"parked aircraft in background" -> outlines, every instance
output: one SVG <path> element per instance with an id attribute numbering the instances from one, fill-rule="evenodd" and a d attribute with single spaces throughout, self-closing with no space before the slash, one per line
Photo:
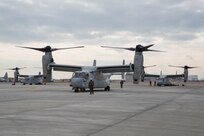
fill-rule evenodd
<path id="1" fill-rule="evenodd" d="M 0 77 L 0 82 L 9 82 L 8 74 L 7 71 L 3 77 Z"/>
<path id="2" fill-rule="evenodd" d="M 14 68 L 8 69 L 10 70 L 14 70 L 14 74 L 13 83 L 14 86 L 16 82 L 20 82 L 24 84 L 22 85 L 28 84 L 32 85 L 33 84 L 42 84 L 43 82 L 43 75 L 41 75 L 40 71 L 38 75 L 23 75 L 19 73 L 19 70 L 26 68 L 27 67 L 20 67 L 22 68 L 16 67 Z M 22 79 L 19 79 L 20 78 Z"/>
<path id="3" fill-rule="evenodd" d="M 22 69 L 27 68 L 25 67 L 20 67 L 22 68 L 16 67 L 15 68 L 11 68 L 8 70 L 14 70 L 14 74 L 13 83 L 14 84 L 17 82 L 19 82 L 19 78 L 18 80 L 19 74 L 19 70 Z"/>
<path id="4" fill-rule="evenodd" d="M 184 76 L 184 74 L 177 74 L 163 75 L 162 72 L 161 70 L 160 75 L 154 74 L 145 74 L 145 76 L 143 77 L 148 78 L 155 78 L 154 82 L 156 82 L 156 85 L 159 86 L 174 86 L 174 84 L 170 82 L 169 78 L 170 79 L 183 78 Z"/>
<path id="5" fill-rule="evenodd" d="M 187 82 L 188 78 L 188 69 L 198 68 L 200 67 L 191 67 L 186 65 L 184 66 L 180 66 L 168 65 L 171 67 L 183 68 L 184 70 L 184 75 L 183 73 L 184 78 L 184 82 Z"/>
<path id="6" fill-rule="evenodd" d="M 35 84 L 36 85 L 42 85 L 43 83 L 43 74 L 42 76 L 40 71 L 38 75 L 19 75 L 19 77 L 23 77 L 24 78 L 20 81 L 24 84 L 23 85 L 27 84 L 31 85 Z"/>

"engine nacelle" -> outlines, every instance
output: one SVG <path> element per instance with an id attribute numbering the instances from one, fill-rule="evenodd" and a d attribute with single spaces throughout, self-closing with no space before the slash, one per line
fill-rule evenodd
<path id="1" fill-rule="evenodd" d="M 184 82 L 187 82 L 188 78 L 188 69 L 184 69 Z"/>
<path id="2" fill-rule="evenodd" d="M 51 69 L 48 69 L 48 65 L 53 62 L 53 60 L 52 55 L 48 54 L 50 55 L 44 55 L 43 54 L 42 59 L 43 73 L 44 81 L 49 82 L 51 82 L 52 78 L 52 73 Z"/>
<path id="3" fill-rule="evenodd" d="M 142 52 L 136 52 L 134 59 L 134 68 L 133 73 L 134 71 L 133 76 L 133 82 L 134 84 L 138 84 L 140 79 L 141 73 L 142 75 L 143 63 L 143 57 Z"/>

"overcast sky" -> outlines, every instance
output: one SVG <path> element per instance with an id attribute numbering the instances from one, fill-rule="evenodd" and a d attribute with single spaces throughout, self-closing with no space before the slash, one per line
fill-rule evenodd
<path id="1" fill-rule="evenodd" d="M 7 71 L 9 72 L 9 76 L 13 76 L 13 71 L 9 71 L 5 68 L 17 67 L 28 67 L 19 72 L 23 74 L 35 74 L 42 70 L 33 67 L 41 67 L 41 58 L 43 53 L 31 50 L 18 48 L 17 46 L 43 47 L 50 45 L 55 48 L 58 47 L 87 46 L 83 49 L 76 49 L 53 52 L 53 56 L 56 63 L 60 64 L 79 65 L 92 65 L 93 59 L 96 59 L 98 65 L 113 65 L 122 64 L 122 60 L 125 59 L 127 63 L 133 62 L 134 52 L 101 48 L 100 46 L 129 47 L 134 47 L 138 44 L 147 45 L 152 43 L 156 44 L 150 49 L 156 49 L 166 51 L 161 53 L 149 52 L 144 53 L 144 61 L 145 65 L 157 65 L 157 67 L 147 69 L 146 72 L 159 74 L 162 69 L 163 74 L 169 74 L 182 73 L 184 69 L 180 69 L 168 67 L 169 64 L 174 65 L 181 65 L 197 66 L 201 68 L 189 70 L 189 74 L 198 74 L 200 79 L 204 77 L 204 0 L 146 0 L 144 1 L 138 0 L 64 0 L 0 0 L 0 45 L 0 74 L 3 75 Z M 62 72 L 54 71 L 54 78 L 65 78 L 70 77 L 70 74 Z"/>

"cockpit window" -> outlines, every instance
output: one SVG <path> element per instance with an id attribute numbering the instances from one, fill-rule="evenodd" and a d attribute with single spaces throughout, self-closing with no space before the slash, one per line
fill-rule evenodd
<path id="1" fill-rule="evenodd" d="M 77 72 L 73 73 L 73 76 L 71 77 L 76 78 L 83 78 L 88 79 L 89 78 L 89 74 L 85 72 Z"/>

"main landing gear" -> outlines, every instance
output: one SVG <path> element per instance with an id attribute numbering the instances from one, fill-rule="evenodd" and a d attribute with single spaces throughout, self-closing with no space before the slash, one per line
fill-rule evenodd
<path id="1" fill-rule="evenodd" d="M 110 86 L 108 86 L 103 90 L 107 91 L 110 91 Z"/>
<path id="2" fill-rule="evenodd" d="M 85 92 L 87 90 L 84 88 L 74 88 L 74 92 Z"/>

